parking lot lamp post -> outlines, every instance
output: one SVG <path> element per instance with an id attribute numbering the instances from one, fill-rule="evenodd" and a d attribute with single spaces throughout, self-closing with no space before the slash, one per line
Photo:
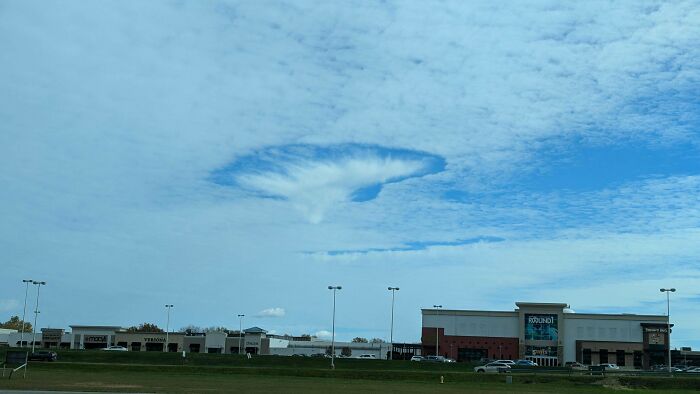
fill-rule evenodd
<path id="1" fill-rule="evenodd" d="M 28 285 L 34 281 L 30 279 L 27 279 L 22 281 L 26 284 L 25 289 L 24 310 L 23 308 L 22 322 L 21 333 L 20 342 L 20 346 L 22 347 L 26 346 L 24 344 L 23 337 L 25 329 L 26 321 L 25 323 L 26 315 L 27 300 L 28 292 Z"/>
<path id="2" fill-rule="evenodd" d="M 668 289 L 662 288 L 659 292 L 666 293 L 667 297 L 667 339 L 668 345 L 667 343 L 668 349 L 668 369 L 669 375 L 671 372 L 671 344 L 670 337 L 671 333 L 670 324 L 670 293 L 677 290 L 673 288 Z"/>
<path id="3" fill-rule="evenodd" d="M 239 352 L 238 350 L 239 356 L 242 352 L 243 337 L 242 328 L 242 321 L 245 316 L 244 314 L 238 314 L 237 316 L 239 319 Z"/>
<path id="4" fill-rule="evenodd" d="M 169 304 L 164 305 L 167 309 L 167 313 L 166 330 L 166 342 L 164 351 L 168 353 L 169 337 L 169 328 L 170 312 L 171 308 L 175 305 Z"/>
<path id="5" fill-rule="evenodd" d="M 335 337 L 335 320 L 336 298 L 336 291 L 342 289 L 342 286 L 328 286 L 328 289 L 333 291 L 333 306 L 332 329 L 332 335 L 331 358 L 331 369 L 335 368 L 334 362 L 335 350 L 335 345 L 334 341 Z"/>
<path id="6" fill-rule="evenodd" d="M 35 312 L 34 310 L 35 315 L 32 339 L 32 353 L 34 353 L 35 349 L 35 341 L 37 326 L 37 319 L 39 312 L 40 314 L 39 307 L 39 302 L 40 288 L 42 285 L 46 285 L 46 281 L 32 281 L 33 284 L 37 285 L 37 296 L 36 301 Z"/>
<path id="7" fill-rule="evenodd" d="M 437 319 L 437 316 L 439 316 L 439 309 L 442 308 L 442 305 L 433 305 L 433 306 L 436 310 L 436 350 L 435 355 L 439 357 L 439 319 Z"/>
<path id="8" fill-rule="evenodd" d="M 388 290 L 392 292 L 391 316 L 390 336 L 390 340 L 389 359 L 393 361 L 393 336 L 394 316 L 394 309 L 395 295 L 395 291 L 397 291 L 400 289 L 397 287 L 388 287 Z"/>

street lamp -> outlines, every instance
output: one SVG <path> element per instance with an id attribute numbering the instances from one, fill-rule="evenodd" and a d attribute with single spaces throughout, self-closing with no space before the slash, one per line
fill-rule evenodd
<path id="1" fill-rule="evenodd" d="M 393 361 L 393 336 L 394 314 L 395 291 L 401 290 L 398 288 L 400 287 L 388 287 L 388 290 L 392 292 L 391 316 L 390 340 L 390 349 L 389 355 L 390 353 L 389 359 Z"/>
<path id="2" fill-rule="evenodd" d="M 667 297 L 667 339 L 668 345 L 667 343 L 668 349 L 668 369 L 669 375 L 671 372 L 671 346 L 670 337 L 671 333 L 670 324 L 670 293 L 677 290 L 674 288 L 666 289 L 662 287 L 659 292 L 666 293 Z"/>
<path id="3" fill-rule="evenodd" d="M 332 335 L 331 358 L 331 368 L 334 369 L 335 367 L 334 363 L 335 349 L 334 339 L 335 327 L 335 320 L 336 298 L 336 291 L 342 289 L 342 286 L 328 286 L 328 289 L 333 291 L 333 310 L 332 331 Z"/>
<path id="4" fill-rule="evenodd" d="M 169 339 L 169 328 L 170 312 L 171 308 L 175 306 L 171 304 L 166 304 L 165 306 L 167 309 L 167 313 L 166 332 L 166 342 L 164 351 L 166 352 L 168 351 Z"/>
<path id="5" fill-rule="evenodd" d="M 24 344 L 23 337 L 25 329 L 26 321 L 26 309 L 27 305 L 28 287 L 30 283 L 33 283 L 33 280 L 29 279 L 21 281 L 26 284 L 25 290 L 24 309 L 23 308 L 22 322 L 21 333 L 20 346 L 24 348 Z"/>
<path id="6" fill-rule="evenodd" d="M 32 353 L 34 353 L 35 347 L 35 339 L 37 327 L 37 319 L 39 312 L 40 314 L 39 307 L 39 302 L 40 288 L 42 285 L 46 285 L 46 281 L 32 281 L 32 285 L 33 284 L 37 285 L 37 296 L 35 310 L 35 317 L 33 330 L 32 345 Z"/>
<path id="7" fill-rule="evenodd" d="M 442 305 L 433 305 L 433 306 L 436 310 L 436 351 L 435 355 L 439 357 L 439 319 L 437 319 L 437 316 L 439 316 L 439 311 L 442 307 Z"/>
<path id="8" fill-rule="evenodd" d="M 238 314 L 237 316 L 239 319 L 239 352 L 238 350 L 239 356 L 242 352 L 242 343 L 243 339 L 242 332 L 242 321 L 245 316 L 244 314 Z"/>

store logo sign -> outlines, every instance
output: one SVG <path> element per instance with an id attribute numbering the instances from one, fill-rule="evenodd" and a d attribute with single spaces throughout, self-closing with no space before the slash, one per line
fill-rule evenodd
<path id="1" fill-rule="evenodd" d="M 528 323 L 531 324 L 554 324 L 554 317 L 552 316 L 544 316 L 530 315 L 528 318 Z"/>

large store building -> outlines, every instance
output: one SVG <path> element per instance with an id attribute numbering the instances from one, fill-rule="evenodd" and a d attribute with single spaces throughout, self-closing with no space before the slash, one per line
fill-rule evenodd
<path id="1" fill-rule="evenodd" d="M 478 361 L 482 359 L 528 359 L 546 366 L 557 366 L 569 361 L 576 361 L 590 365 L 613 363 L 629 368 L 647 368 L 651 365 L 663 364 L 668 347 L 667 317 L 655 315 L 615 314 L 586 314 L 573 312 L 566 303 L 537 303 L 517 302 L 515 311 L 491 311 L 422 309 L 422 338 L 423 354 L 438 354 L 461 361 Z"/>

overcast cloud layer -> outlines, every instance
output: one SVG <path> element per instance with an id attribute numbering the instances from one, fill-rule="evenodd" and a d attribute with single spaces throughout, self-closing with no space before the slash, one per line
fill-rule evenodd
<path id="1" fill-rule="evenodd" d="M 437 303 L 449 308 L 512 310 L 516 301 L 567 302 L 578 312 L 666 313 L 661 287 L 676 287 L 672 302 L 675 344 L 700 347 L 698 304 L 700 300 L 700 24 L 700 4 L 694 1 L 660 2 L 401 2 L 43 1 L 10 0 L 0 3 L 0 230 L 0 313 L 22 314 L 25 278 L 46 280 L 39 325 L 165 323 L 164 303 L 175 304 L 170 326 L 238 326 L 237 314 L 246 314 L 245 326 L 257 325 L 279 333 L 324 335 L 330 328 L 332 297 L 326 286 L 339 284 L 337 330 L 340 340 L 360 336 L 388 338 L 390 296 L 386 286 L 398 286 L 395 339 L 416 342 L 420 337 L 420 309 Z"/>

